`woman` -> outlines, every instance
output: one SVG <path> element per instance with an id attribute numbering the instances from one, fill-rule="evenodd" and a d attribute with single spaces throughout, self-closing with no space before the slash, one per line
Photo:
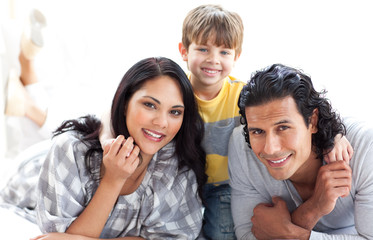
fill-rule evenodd
<path id="1" fill-rule="evenodd" d="M 67 121 L 57 129 L 53 144 L 42 167 L 38 184 L 36 214 L 38 224 L 42 231 L 51 233 L 34 238 L 36 239 L 96 239 L 101 238 L 140 239 L 194 239 L 198 236 L 202 223 L 201 189 L 206 180 L 205 169 L 205 154 L 200 145 L 203 134 L 203 123 L 199 115 L 191 86 L 183 70 L 174 62 L 165 58 L 149 58 L 136 63 L 124 76 L 118 87 L 113 100 L 111 112 L 111 126 L 116 139 L 102 151 L 99 139 L 100 121 L 92 116 L 87 116 L 80 119 Z"/>

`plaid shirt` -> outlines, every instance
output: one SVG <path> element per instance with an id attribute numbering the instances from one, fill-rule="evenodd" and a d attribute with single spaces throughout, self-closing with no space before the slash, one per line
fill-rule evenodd
<path id="1" fill-rule="evenodd" d="M 174 151 L 173 143 L 170 143 L 160 150 L 153 158 L 149 165 L 143 181 L 136 191 L 131 194 L 120 196 L 111 213 L 101 234 L 100 238 L 111 238 L 129 236 L 138 236 L 148 239 L 195 239 L 199 234 L 202 224 L 202 205 L 197 193 L 196 177 L 193 171 L 184 169 L 178 170 L 178 162 L 172 155 Z M 97 189 L 99 182 L 89 171 L 85 165 L 84 158 L 87 148 L 74 134 L 68 132 L 56 137 L 52 146 L 42 167 L 37 188 L 37 200 L 36 215 L 38 224 L 43 232 L 64 232 L 68 227 L 86 207 Z M 94 162 L 94 172 L 98 173 L 102 159 L 102 155 L 96 155 Z"/>

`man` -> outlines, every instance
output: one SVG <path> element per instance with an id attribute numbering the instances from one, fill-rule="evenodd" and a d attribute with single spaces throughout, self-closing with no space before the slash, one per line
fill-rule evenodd
<path id="1" fill-rule="evenodd" d="M 281 238 L 304 239 L 360 239 L 373 238 L 373 169 L 373 129 L 369 129 L 358 123 L 345 119 L 343 124 L 338 115 L 333 111 L 329 102 L 323 95 L 315 90 L 309 77 L 300 71 L 286 66 L 276 64 L 254 74 L 251 80 L 242 90 L 239 101 L 242 126 L 235 129 L 230 140 L 229 153 L 229 169 L 232 191 L 232 214 L 238 239 L 277 239 Z M 324 157 L 333 146 L 334 138 L 339 132 L 346 135 L 355 151 L 351 161 L 336 161 L 326 164 Z"/>

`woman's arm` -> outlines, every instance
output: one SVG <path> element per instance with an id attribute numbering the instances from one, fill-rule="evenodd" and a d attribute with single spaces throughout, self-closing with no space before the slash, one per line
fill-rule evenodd
<path id="1" fill-rule="evenodd" d="M 90 178 L 90 172 L 84 163 L 84 158 L 86 150 L 85 146 L 77 137 L 70 133 L 57 136 L 41 170 L 38 186 L 37 215 L 37 221 L 42 232 L 65 232 L 94 237 L 99 237 L 111 211 L 117 199 L 125 181 L 137 167 L 138 161 L 139 148 L 133 145 L 133 139 L 131 138 L 124 143 L 123 136 L 117 138 L 112 145 L 105 148 L 103 163 L 105 171 L 101 183 L 97 186 Z M 87 188 L 87 182 L 91 187 Z M 98 165 L 96 169 L 101 169 Z M 128 153 L 132 154 L 127 157 Z"/>
<path id="2" fill-rule="evenodd" d="M 29 239 L 32 240 L 102 240 L 104 239 L 88 237 L 80 235 L 76 235 L 65 233 L 47 233 L 49 234 L 40 235 L 36 237 L 32 238 Z M 138 237 L 123 237 L 121 238 L 116 238 L 114 239 L 123 240 L 145 240 L 144 238 Z"/>
<path id="3" fill-rule="evenodd" d="M 103 177 L 96 192 L 88 205 L 74 222 L 70 225 L 66 231 L 66 233 L 77 234 L 92 237 L 99 237 L 112 210 L 127 178 L 132 175 L 138 165 L 139 159 L 138 160 L 139 148 L 135 146 L 131 137 L 125 141 L 123 136 L 118 136 L 110 146 L 105 147 L 104 152 L 103 163 L 105 170 L 104 176 Z"/>

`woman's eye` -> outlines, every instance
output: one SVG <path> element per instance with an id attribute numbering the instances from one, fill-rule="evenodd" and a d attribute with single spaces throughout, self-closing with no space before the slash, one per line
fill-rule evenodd
<path id="1" fill-rule="evenodd" d="M 182 115 L 182 111 L 178 110 L 171 110 L 171 114 L 175 116 L 177 116 Z"/>
<path id="2" fill-rule="evenodd" d="M 149 108 L 155 109 L 155 105 L 151 103 L 147 102 L 145 102 L 144 105 Z"/>

